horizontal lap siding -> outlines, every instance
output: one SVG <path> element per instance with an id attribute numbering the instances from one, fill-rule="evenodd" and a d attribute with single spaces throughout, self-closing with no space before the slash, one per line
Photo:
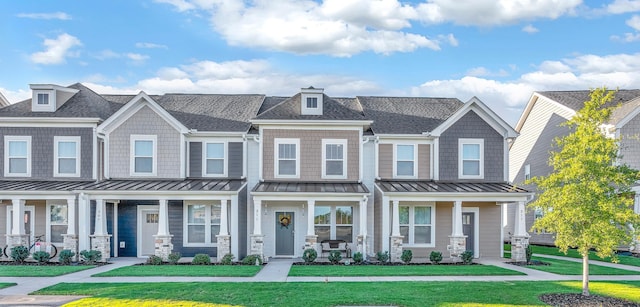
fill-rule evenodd
<path id="1" fill-rule="evenodd" d="M 202 166 L 203 168 L 202 161 L 203 157 L 202 156 L 202 142 L 189 142 L 189 177 L 202 177 Z"/>
<path id="2" fill-rule="evenodd" d="M 393 170 L 394 158 L 394 144 L 378 144 L 378 161 L 379 168 L 378 170 L 379 174 L 378 176 L 383 179 L 393 179 L 394 177 Z M 417 161 L 416 161 L 418 169 L 418 179 L 426 180 L 431 179 L 431 151 L 430 153 L 431 148 L 429 144 L 418 144 L 417 149 Z"/>
<path id="3" fill-rule="evenodd" d="M 243 142 L 229 142 L 228 145 L 228 177 L 233 178 L 238 178 L 242 177 L 243 173 L 243 161 L 244 157 L 243 152 Z"/>
<path id="4" fill-rule="evenodd" d="M 173 246 L 174 244 L 173 252 L 179 252 L 184 257 L 192 257 L 196 254 L 202 253 L 207 254 L 213 257 L 217 256 L 217 248 L 213 247 L 187 247 L 183 246 L 184 242 L 184 229 L 183 202 L 181 201 L 169 201 L 168 205 L 169 217 L 169 231 L 172 236 L 173 234 L 172 240 Z"/>

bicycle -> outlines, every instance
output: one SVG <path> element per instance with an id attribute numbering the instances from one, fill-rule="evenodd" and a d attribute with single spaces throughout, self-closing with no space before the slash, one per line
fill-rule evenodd
<path id="1" fill-rule="evenodd" d="M 35 242 L 29 246 L 29 253 L 32 254 L 38 251 L 48 251 L 52 259 L 57 255 L 58 250 L 56 246 L 52 243 L 44 240 L 45 235 L 35 236 Z M 6 245 L 3 249 L 3 253 L 5 257 L 10 258 L 11 251 L 8 250 L 10 246 Z"/>

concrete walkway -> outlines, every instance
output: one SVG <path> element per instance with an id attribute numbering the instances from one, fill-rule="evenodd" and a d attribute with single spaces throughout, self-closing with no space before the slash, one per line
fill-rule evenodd
<path id="1" fill-rule="evenodd" d="M 487 276 L 390 276 L 368 277 L 325 277 L 321 276 L 309 277 L 287 277 L 289 270 L 293 262 L 300 261 L 299 259 L 273 259 L 257 274 L 253 277 L 173 277 L 169 278 L 165 277 L 90 277 L 92 275 L 122 267 L 144 262 L 144 259 L 132 258 L 115 258 L 111 260 L 111 264 L 61 276 L 36 278 L 32 277 L 0 277 L 0 282 L 18 283 L 16 286 L 0 289 L 0 306 L 58 306 L 80 298 L 68 296 L 36 296 L 28 294 L 40 289 L 63 282 L 68 283 L 150 282 L 383 282 L 406 281 L 558 281 L 581 280 L 581 275 L 560 275 L 508 264 L 503 258 L 475 260 L 480 264 L 491 265 L 525 273 L 527 275 Z M 591 264 L 634 271 L 638 271 L 638 275 L 591 275 L 589 280 L 609 280 L 613 281 L 622 280 L 640 280 L 640 267 L 609 263 L 600 261 L 590 261 Z M 580 262 L 582 259 L 544 255 L 536 255 L 536 256 Z"/>

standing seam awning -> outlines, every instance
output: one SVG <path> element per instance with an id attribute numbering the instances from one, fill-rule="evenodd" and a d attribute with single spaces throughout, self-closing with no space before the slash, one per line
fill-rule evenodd
<path id="1" fill-rule="evenodd" d="M 530 192 L 524 189 L 505 183 L 475 182 L 449 182 L 427 181 L 377 181 L 376 184 L 382 192 L 399 193 L 485 193 L 503 193 L 511 195 L 514 194 L 529 194 Z"/>
<path id="2" fill-rule="evenodd" d="M 355 194 L 353 193 L 365 194 L 369 194 L 369 191 L 364 184 L 355 182 L 260 182 L 253 188 L 252 192 L 273 193 L 344 193 Z"/>

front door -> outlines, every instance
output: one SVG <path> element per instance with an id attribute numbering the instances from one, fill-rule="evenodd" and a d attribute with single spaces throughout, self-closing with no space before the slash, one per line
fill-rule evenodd
<path id="1" fill-rule="evenodd" d="M 464 212 L 462 217 L 463 221 L 463 233 L 467 236 L 466 241 L 466 250 L 474 251 L 474 257 L 476 257 L 479 255 L 475 255 L 474 247 L 475 245 L 475 212 Z"/>
<path id="2" fill-rule="evenodd" d="M 275 222 L 276 251 L 275 252 L 276 256 L 294 256 L 294 212 L 275 212 L 276 217 Z"/>
<path id="3" fill-rule="evenodd" d="M 139 209 L 140 225 L 140 236 L 139 241 L 140 251 L 139 255 L 144 256 L 155 255 L 155 240 L 154 235 L 156 235 L 158 231 L 159 213 L 159 209 L 149 206 L 152 208 L 144 208 L 141 205 Z"/>

